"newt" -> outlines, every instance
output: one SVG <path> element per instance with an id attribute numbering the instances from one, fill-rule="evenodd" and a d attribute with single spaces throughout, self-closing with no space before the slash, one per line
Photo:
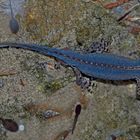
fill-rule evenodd
<path id="1" fill-rule="evenodd" d="M 126 57 L 120 56 L 114 54 L 104 53 L 95 53 L 97 52 L 91 53 L 80 53 L 75 51 L 69 50 L 65 50 L 57 48 L 51 48 L 47 46 L 40 45 L 34 44 L 11 43 L 6 43 L 2 42 L 4 43 L 0 43 L 0 49 L 5 48 L 12 48 L 23 49 L 27 50 L 34 51 L 43 55 L 49 56 L 54 58 L 63 62 L 68 66 L 72 67 L 78 73 L 87 77 L 96 78 L 106 80 L 116 81 L 135 80 L 136 82 L 136 99 L 140 100 L 140 59 L 136 60 L 131 59 Z M 82 79 L 81 76 L 76 77 L 79 84 L 79 80 Z M 77 78 L 81 77 L 80 78 L 80 79 Z"/>

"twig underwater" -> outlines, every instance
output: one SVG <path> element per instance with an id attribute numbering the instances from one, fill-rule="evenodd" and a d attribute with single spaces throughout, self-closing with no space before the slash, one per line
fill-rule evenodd
<path id="1" fill-rule="evenodd" d="M 121 21 L 128 15 L 136 8 L 139 6 L 140 6 L 139 2 L 138 4 L 137 4 L 132 7 L 123 15 L 119 18 L 117 20 L 119 23 Z"/>
<path id="2" fill-rule="evenodd" d="M 12 69 L 0 69 L 0 76 L 4 76 L 13 75 L 17 74 L 16 70 Z"/>

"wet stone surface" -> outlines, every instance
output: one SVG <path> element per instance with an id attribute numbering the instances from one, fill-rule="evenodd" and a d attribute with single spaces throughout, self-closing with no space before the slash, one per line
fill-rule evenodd
<path id="1" fill-rule="evenodd" d="M 14 70 L 15 74 L 0 77 L 0 117 L 13 119 L 19 124 L 21 124 L 21 131 L 15 133 L 11 133 L 5 130 L 0 123 L 0 138 L 3 140 L 14 140 L 18 138 L 20 140 L 58 140 L 67 135 L 66 140 L 110 140 L 112 136 L 116 136 L 117 140 L 124 139 L 140 140 L 140 128 L 140 102 L 136 101 L 135 96 L 135 82 L 117 85 L 111 82 L 93 81 L 94 85 L 90 90 L 90 92 L 80 89 L 75 83 L 75 77 L 71 68 L 66 68 L 62 66 L 58 70 L 54 68 L 55 60 L 51 58 L 37 54 L 37 53 L 24 50 L 14 49 L 0 49 L 0 73 L 2 68 L 7 71 Z M 66 48 L 79 51 L 85 50 L 94 43 L 92 42 L 102 40 L 102 38 L 109 42 L 109 53 L 112 53 L 125 56 L 132 58 L 140 58 L 140 52 L 139 48 L 140 40 L 140 33 L 134 34 L 130 32 L 130 28 L 127 20 L 120 24 L 115 20 L 121 15 L 105 8 L 100 3 L 92 0 L 57 0 L 59 1 L 43 0 L 36 1 L 30 0 L 26 0 L 24 3 L 23 0 L 13 0 L 13 10 L 20 25 L 20 29 L 17 35 L 11 34 L 9 27 L 9 22 L 10 18 L 7 0 L 1 0 L 0 5 L 4 3 L 5 8 L 0 7 L 0 42 L 6 41 L 43 44 L 52 47 Z M 74 111 L 75 105 L 80 102 L 82 107 L 73 136 L 69 132 L 72 127 L 74 116 Z M 39 65 L 47 62 L 48 65 L 45 68 Z M 133 51 L 137 51 L 137 54 L 128 55 Z M 110 0 L 102 2 L 105 4 L 111 2 Z M 123 11 L 122 7 L 116 11 L 124 12 Z M 135 1 L 129 3 L 129 6 L 137 2 Z M 137 15 L 138 9 L 132 12 Z M 43 115 L 51 117 L 46 119 Z M 59 112 L 59 115 L 54 114 Z"/>

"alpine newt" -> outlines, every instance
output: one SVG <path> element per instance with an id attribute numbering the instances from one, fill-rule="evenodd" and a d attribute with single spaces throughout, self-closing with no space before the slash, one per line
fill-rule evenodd
<path id="1" fill-rule="evenodd" d="M 136 60 L 130 59 L 122 56 L 118 56 L 113 54 L 105 53 L 79 53 L 75 51 L 70 50 L 66 50 L 55 48 L 50 48 L 47 46 L 32 44 L 11 43 L 0 43 L 0 48 L 19 48 L 37 52 L 44 55 L 53 57 L 63 62 L 67 65 L 75 69 L 80 73 L 83 74 L 88 77 L 94 78 L 94 77 L 99 79 L 108 80 L 118 81 L 119 80 L 135 80 L 136 82 L 136 99 L 140 100 L 140 59 Z M 79 76 L 75 77 L 78 78 Z"/>

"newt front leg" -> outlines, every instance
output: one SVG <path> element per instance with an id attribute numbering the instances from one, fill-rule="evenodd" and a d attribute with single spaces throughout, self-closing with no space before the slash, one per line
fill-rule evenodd
<path id="1" fill-rule="evenodd" d="M 73 68 L 74 71 L 76 76 L 76 84 L 80 86 L 81 86 L 82 89 L 88 89 L 91 85 L 91 80 L 90 79 L 86 79 L 85 76 L 84 78 L 80 71 L 76 68 Z"/>

